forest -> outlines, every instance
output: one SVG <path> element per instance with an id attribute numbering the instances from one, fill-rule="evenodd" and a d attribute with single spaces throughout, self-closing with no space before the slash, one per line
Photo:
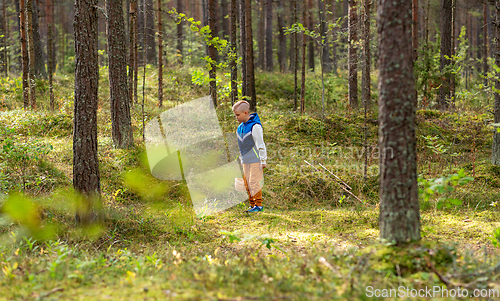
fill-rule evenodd
<path id="1" fill-rule="evenodd" d="M 256 300 L 465 300 L 500 300 L 500 0 L 0 0 L 0 300 L 210 300 L 233 301 Z M 250 192 L 256 182 L 258 193 Z M 248 163 L 248 153 L 256 160 Z"/>

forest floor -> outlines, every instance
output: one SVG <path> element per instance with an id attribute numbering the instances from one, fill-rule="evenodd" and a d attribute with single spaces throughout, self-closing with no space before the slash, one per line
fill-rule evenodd
<path id="1" fill-rule="evenodd" d="M 325 118 L 320 115 L 320 103 L 312 103 L 309 113 L 302 116 L 292 112 L 290 81 L 267 73 L 257 75 L 259 109 L 270 158 L 265 172 L 264 211 L 253 215 L 243 213 L 248 204 L 242 204 L 211 216 L 198 218 L 193 214 L 185 182 L 161 182 L 151 176 L 143 156 L 141 106 L 134 106 L 132 110 L 136 147 L 128 150 L 117 150 L 112 147 L 106 75 L 101 73 L 99 119 L 99 156 L 105 220 L 101 225 L 81 229 L 74 226 L 74 197 L 71 191 L 72 166 L 72 123 L 71 76 L 58 76 L 56 86 L 59 112 L 49 113 L 43 110 L 33 113 L 17 109 L 21 97 L 15 81 L 2 83 L 3 94 L 0 127 L 4 149 L 0 182 L 3 193 L 24 188 L 26 197 L 11 193 L 0 201 L 9 218 L 1 216 L 0 277 L 0 300 L 157 300 L 369 300 L 374 289 L 398 290 L 400 294 L 432 287 L 467 288 L 469 296 L 477 289 L 500 291 L 499 249 L 490 242 L 493 231 L 499 227 L 500 169 L 489 163 L 492 135 L 488 107 L 481 109 L 467 108 L 448 113 L 427 109 L 417 111 L 418 172 L 421 178 L 436 185 L 434 180 L 463 172 L 475 179 L 463 185 L 448 184 L 444 193 L 436 192 L 421 203 L 422 242 L 401 248 L 379 241 L 378 192 L 377 114 L 374 107 L 368 116 L 367 125 L 369 152 L 366 178 L 363 177 L 363 112 L 342 107 L 346 88 L 331 78 L 328 97 L 330 101 Z M 187 70 L 171 72 L 166 78 L 175 78 L 178 83 L 167 90 L 167 107 L 202 96 L 204 91 L 192 83 Z M 319 167 L 320 163 L 347 182 L 363 204 L 344 192 L 328 173 L 315 171 L 305 161 Z M 223 129 L 234 129 L 237 125 L 226 102 L 217 109 Z M 155 90 L 146 89 L 145 113 L 150 119 L 161 111 L 155 107 Z M 311 85 L 308 97 L 317 99 L 319 87 Z M 16 159 L 21 152 L 31 158 L 25 162 Z M 154 88 L 154 71 L 146 80 Z M 451 205 L 450 199 L 459 199 L 462 205 Z M 43 98 L 40 107 L 48 105 Z"/>

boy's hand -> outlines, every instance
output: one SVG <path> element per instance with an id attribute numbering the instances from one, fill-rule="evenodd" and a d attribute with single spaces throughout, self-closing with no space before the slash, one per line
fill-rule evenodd
<path id="1" fill-rule="evenodd" d="M 265 167 L 266 169 L 266 164 L 265 163 L 261 163 L 260 165 L 260 169 L 263 170 Z"/>

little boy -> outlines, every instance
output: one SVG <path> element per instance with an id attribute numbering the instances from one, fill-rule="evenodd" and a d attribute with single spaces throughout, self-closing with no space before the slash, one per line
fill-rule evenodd
<path id="1" fill-rule="evenodd" d="M 243 168 L 245 186 L 249 197 L 250 207 L 246 212 L 259 212 L 263 210 L 262 201 L 262 191 L 260 186 L 260 182 L 263 177 L 263 169 L 266 168 L 267 153 L 263 138 L 263 129 L 259 117 L 256 113 L 249 114 L 250 106 L 248 102 L 242 100 L 237 102 L 233 105 L 232 109 L 238 122 L 240 123 L 237 129 L 237 135 L 240 152 L 240 158 Z"/>

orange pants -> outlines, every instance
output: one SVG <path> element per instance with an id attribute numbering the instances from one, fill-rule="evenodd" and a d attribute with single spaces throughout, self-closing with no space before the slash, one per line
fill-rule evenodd
<path id="1" fill-rule="evenodd" d="M 250 207 L 257 206 L 262 206 L 262 189 L 260 185 L 260 181 L 262 180 L 263 176 L 263 171 L 260 166 L 260 163 L 251 163 L 245 164 L 244 162 L 243 166 L 243 170 L 244 174 L 243 177 L 246 189 L 249 196 Z"/>

